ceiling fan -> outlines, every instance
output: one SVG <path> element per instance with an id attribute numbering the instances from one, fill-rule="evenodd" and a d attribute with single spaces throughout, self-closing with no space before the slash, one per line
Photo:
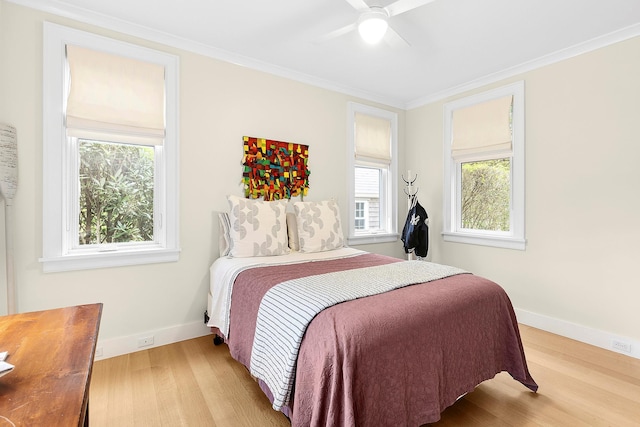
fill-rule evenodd
<path id="1" fill-rule="evenodd" d="M 410 46 L 409 42 L 400 36 L 389 24 L 389 19 L 393 17 L 427 4 L 435 0 L 398 0 L 386 6 L 370 6 L 363 0 L 344 0 L 360 13 L 358 21 L 331 32 L 320 38 L 322 41 L 341 36 L 357 29 L 364 41 L 371 44 L 375 44 L 384 38 L 387 42 L 393 46 L 401 45 Z"/>

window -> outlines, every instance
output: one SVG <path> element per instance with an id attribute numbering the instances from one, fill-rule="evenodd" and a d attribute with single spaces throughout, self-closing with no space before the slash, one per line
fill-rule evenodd
<path id="1" fill-rule="evenodd" d="M 43 271 L 47 272 L 173 261 L 178 260 L 178 200 L 177 193 L 178 161 L 177 112 L 178 60 L 175 56 L 46 22 L 44 27 L 43 128 Z"/>
<path id="2" fill-rule="evenodd" d="M 355 182 L 354 180 L 356 205 L 355 218 L 356 232 L 367 230 L 380 230 L 380 200 L 382 192 L 380 187 L 382 171 L 378 168 L 356 166 L 354 171 L 355 175 Z"/>
<path id="3" fill-rule="evenodd" d="M 154 241 L 154 179 L 155 151 L 153 147 L 82 139 L 72 139 L 73 152 L 78 152 L 79 162 L 78 180 L 79 184 L 78 198 L 78 220 L 72 224 L 78 227 L 78 240 L 69 246 L 75 249 L 92 245 L 100 246 L 112 244 Z"/>
<path id="4" fill-rule="evenodd" d="M 526 242 L 524 232 L 524 82 L 518 83 L 444 104 L 444 165 L 445 169 L 444 208 L 444 224 L 443 237 L 445 241 L 460 242 L 524 250 Z"/>
<path id="5" fill-rule="evenodd" d="M 348 123 L 349 127 L 348 144 L 349 208 L 349 243 L 357 244 L 397 241 L 397 195 L 396 191 L 397 151 L 397 114 L 388 111 L 355 103 L 348 103 Z"/>
<path id="6" fill-rule="evenodd" d="M 367 201 L 356 201 L 355 206 L 355 225 L 354 223 L 355 230 L 366 230 L 368 227 L 368 205 Z"/>

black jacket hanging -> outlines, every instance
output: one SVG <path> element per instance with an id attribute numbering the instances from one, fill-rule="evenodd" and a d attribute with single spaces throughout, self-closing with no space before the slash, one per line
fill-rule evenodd
<path id="1" fill-rule="evenodd" d="M 409 253 L 413 250 L 417 256 L 423 258 L 427 256 L 429 243 L 428 222 L 428 216 L 426 211 L 419 203 L 416 198 L 412 204 L 412 206 L 409 210 L 402 234 L 401 240 L 403 241 L 405 253 Z"/>

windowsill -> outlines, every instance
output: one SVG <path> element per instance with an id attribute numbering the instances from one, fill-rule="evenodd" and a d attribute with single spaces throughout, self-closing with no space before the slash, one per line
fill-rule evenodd
<path id="1" fill-rule="evenodd" d="M 382 233 L 380 234 L 371 234 L 355 236 L 349 236 L 346 242 L 350 245 L 357 245 L 368 244 L 383 243 L 394 242 L 399 239 L 399 235 L 396 233 Z"/>
<path id="2" fill-rule="evenodd" d="M 42 264 L 44 273 L 116 267 L 157 263 L 172 262 L 178 261 L 180 249 L 144 249 L 142 250 L 126 250 L 111 252 L 96 252 L 55 257 L 41 258 L 39 260 Z"/>
<path id="3" fill-rule="evenodd" d="M 442 234 L 444 241 L 449 242 L 471 244 L 519 250 L 526 250 L 526 239 L 507 236 L 495 236 L 466 233 L 442 232 Z"/>

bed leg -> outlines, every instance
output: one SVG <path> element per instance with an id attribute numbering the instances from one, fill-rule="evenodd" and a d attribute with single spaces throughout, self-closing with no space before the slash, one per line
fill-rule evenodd
<path id="1" fill-rule="evenodd" d="M 215 346 L 217 346 L 223 343 L 224 343 L 224 339 L 218 335 L 216 335 L 218 334 L 214 335 L 213 342 Z"/>

